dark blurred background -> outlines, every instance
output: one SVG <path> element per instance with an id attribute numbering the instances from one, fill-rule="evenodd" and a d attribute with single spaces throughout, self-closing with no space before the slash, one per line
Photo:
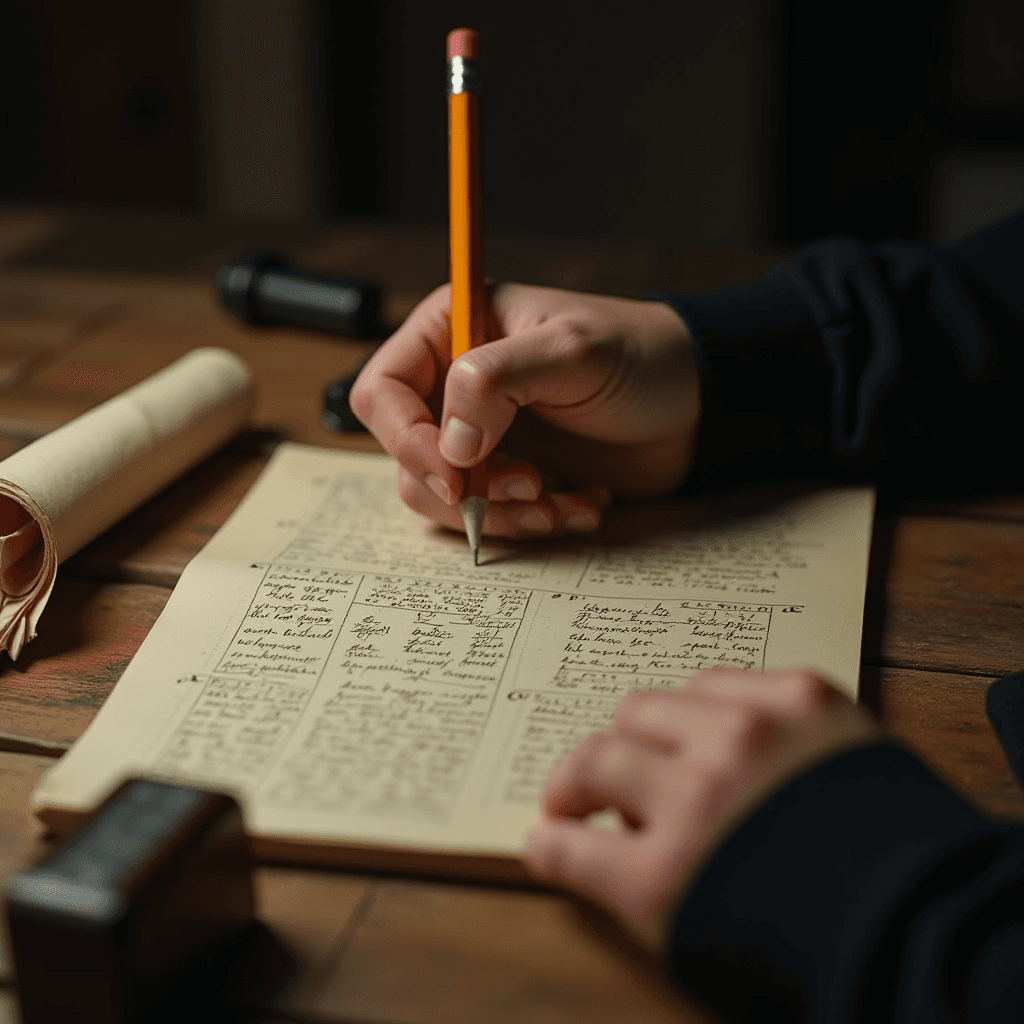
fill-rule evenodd
<path id="1" fill-rule="evenodd" d="M 867 239 L 896 236 L 945 242 L 1024 204 L 1024 4 L 1019 0 L 865 0 L 853 6 L 803 0 L 461 2 L 457 0 L 169 0 L 147 5 L 120 0 L 4 0 L 0 49 L 3 158 L 0 162 L 0 200 L 188 221 L 277 225 L 281 231 L 350 221 L 438 227 L 446 217 L 444 35 L 452 26 L 471 24 L 483 33 L 485 85 L 485 218 L 488 229 L 610 239 L 666 240 L 679 247 L 786 248 L 818 235 L 841 232 Z"/>

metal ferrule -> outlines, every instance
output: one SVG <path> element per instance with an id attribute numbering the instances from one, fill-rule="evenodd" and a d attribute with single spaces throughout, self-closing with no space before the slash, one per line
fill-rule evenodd
<path id="1" fill-rule="evenodd" d="M 464 92 L 471 92 L 481 96 L 481 78 L 478 60 L 455 55 L 448 63 L 447 86 L 447 95 L 451 96 L 460 94 Z"/>

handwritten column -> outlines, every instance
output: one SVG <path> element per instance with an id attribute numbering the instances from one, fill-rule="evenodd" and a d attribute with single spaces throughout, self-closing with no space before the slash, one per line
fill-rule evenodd
<path id="1" fill-rule="evenodd" d="M 509 588 L 384 575 L 368 576 L 351 608 L 318 694 L 318 704 L 261 795 L 266 803 L 336 810 L 363 815 L 445 820 L 464 782 L 465 771 L 491 711 L 499 684 L 526 607 L 529 592 Z"/>
<path id="2" fill-rule="evenodd" d="M 298 722 L 327 661 L 361 577 L 330 570 L 301 567 L 263 566 L 263 576 L 245 616 L 213 674 L 182 677 L 178 685 L 196 685 L 202 688 L 190 710 L 155 761 L 154 771 L 227 781 L 246 789 L 258 784 Z"/>
<path id="3" fill-rule="evenodd" d="M 678 687 L 698 671 L 716 665 L 740 669 L 762 668 L 774 606 L 705 600 L 606 599 L 573 594 L 547 595 L 533 628 L 540 633 L 530 647 L 562 650 L 554 666 L 545 672 L 539 661 L 533 671 L 527 657 L 518 676 L 535 684 L 512 691 L 507 698 L 515 707 L 517 722 L 502 772 L 501 801 L 513 803 L 535 803 L 546 777 L 586 734 L 608 728 L 617 705 L 624 695 L 637 690 Z"/>

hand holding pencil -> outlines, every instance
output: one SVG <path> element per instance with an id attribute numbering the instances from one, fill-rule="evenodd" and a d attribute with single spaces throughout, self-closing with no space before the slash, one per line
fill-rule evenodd
<path id="1" fill-rule="evenodd" d="M 351 392 L 351 408 L 400 465 L 399 494 L 410 508 L 453 530 L 464 530 L 463 509 L 468 506 L 484 536 L 537 537 L 596 530 L 611 499 L 651 497 L 672 493 L 685 479 L 692 464 L 700 415 L 700 391 L 689 331 L 668 305 L 509 284 L 485 292 L 480 227 L 479 96 L 465 86 L 478 82 L 479 40 L 466 29 L 449 34 L 449 85 L 459 73 L 463 91 L 450 94 L 451 225 L 451 282 L 430 294 L 367 364 Z"/>
<path id="2" fill-rule="evenodd" d="M 497 537 L 538 537 L 595 530 L 610 499 L 656 497 L 674 492 L 686 478 L 692 462 L 700 411 L 698 382 L 688 331 L 673 311 L 661 304 L 504 283 L 490 293 L 491 342 L 451 361 L 447 325 L 452 293 L 446 284 L 424 299 L 365 367 L 352 392 L 352 409 L 399 465 L 399 493 L 406 505 L 451 530 L 463 530 L 458 501 L 465 489 L 464 469 L 487 460 L 489 504 L 483 533 Z"/>

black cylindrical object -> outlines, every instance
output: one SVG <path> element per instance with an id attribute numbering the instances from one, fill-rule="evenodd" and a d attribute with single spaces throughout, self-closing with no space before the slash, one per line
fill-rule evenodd
<path id="1" fill-rule="evenodd" d="M 297 272 L 290 269 L 284 257 L 273 253 L 250 253 L 223 264 L 216 273 L 216 283 L 225 305 L 244 322 L 251 324 L 301 327 L 351 338 L 380 338 L 385 332 L 381 323 L 381 290 L 379 285 L 364 280 L 344 279 Z"/>
<path id="2" fill-rule="evenodd" d="M 327 429 L 339 432 L 365 432 L 366 428 L 351 410 L 350 403 L 351 391 L 360 372 L 380 346 L 374 346 L 355 366 L 346 376 L 328 385 L 324 391 L 321 415 L 321 423 Z"/>

